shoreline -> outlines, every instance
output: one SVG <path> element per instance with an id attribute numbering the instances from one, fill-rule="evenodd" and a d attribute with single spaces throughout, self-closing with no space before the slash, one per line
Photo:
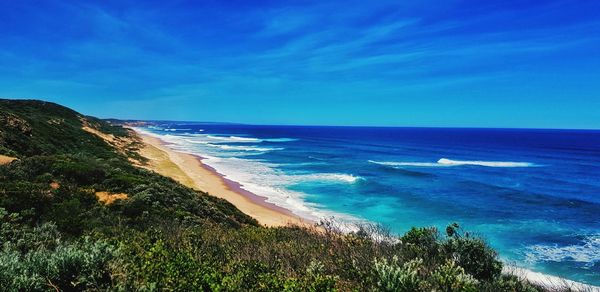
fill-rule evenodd
<path id="1" fill-rule="evenodd" d="M 132 128 L 142 139 L 144 146 L 139 153 L 149 160 L 147 165 L 140 166 L 171 178 L 189 187 L 226 200 L 235 206 L 242 212 L 256 219 L 261 225 L 269 227 L 276 227 L 294 225 L 309 227 L 314 226 L 315 222 L 297 215 L 289 210 L 266 201 L 268 199 L 241 188 L 241 184 L 227 178 L 208 165 L 202 163 L 203 156 L 180 152 L 170 149 L 165 141 Z M 503 274 L 511 274 L 535 284 L 548 288 L 569 287 L 575 291 L 600 291 L 600 287 L 571 280 L 557 276 L 545 274 L 516 266 L 514 264 L 504 263 Z"/>
<path id="2" fill-rule="evenodd" d="M 314 222 L 305 218 L 300 217 L 289 210 L 268 202 L 266 198 L 255 194 L 242 188 L 242 185 L 225 177 L 213 168 L 203 163 L 203 157 L 191 154 L 179 152 L 168 148 L 163 140 L 132 128 L 140 137 L 144 145 L 139 154 L 148 159 L 148 164 L 143 167 L 173 179 L 189 187 L 226 200 L 232 204 L 242 212 L 256 219 L 261 225 L 273 227 L 293 225 L 306 226 L 313 226 Z"/>
<path id="3" fill-rule="evenodd" d="M 533 284 L 538 285 L 551 290 L 561 291 L 561 289 L 567 287 L 572 291 L 596 291 L 600 292 L 600 287 L 564 278 L 535 271 L 504 263 L 502 273 L 515 276 L 522 280 L 525 280 Z"/>

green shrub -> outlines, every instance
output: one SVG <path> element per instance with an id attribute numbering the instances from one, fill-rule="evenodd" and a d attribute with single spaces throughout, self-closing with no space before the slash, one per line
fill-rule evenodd
<path id="1" fill-rule="evenodd" d="M 305 291 L 334 291 L 337 280 L 335 276 L 327 275 L 325 273 L 325 268 L 324 264 L 316 260 L 311 261 L 306 269 L 306 274 L 307 276 L 304 280 L 304 287 L 298 287 Z"/>
<path id="2" fill-rule="evenodd" d="M 394 257 L 390 263 L 385 259 L 376 260 L 374 263 L 374 267 L 377 279 L 377 286 L 379 291 L 419 291 L 427 287 L 427 283 L 422 278 L 424 275 L 423 259 L 414 259 L 402 264 L 398 262 L 398 258 Z"/>
<path id="3" fill-rule="evenodd" d="M 502 275 L 490 282 L 486 282 L 482 283 L 481 290 L 485 291 L 496 292 L 539 292 L 544 290 L 521 280 L 515 276 L 511 275 Z"/>
<path id="4" fill-rule="evenodd" d="M 436 228 L 417 228 L 413 227 L 399 239 L 403 248 L 403 254 L 406 260 L 417 258 L 421 258 L 427 261 L 435 262 L 439 256 L 439 236 Z"/>
<path id="5" fill-rule="evenodd" d="M 69 181 L 84 185 L 88 185 L 104 180 L 106 174 L 104 170 L 100 165 L 96 165 L 96 163 L 91 161 L 62 161 L 57 163 L 53 166 L 54 174 L 63 178 Z"/>
<path id="6" fill-rule="evenodd" d="M 0 253 L 0 290 L 7 291 L 18 291 L 47 290 L 51 288 L 57 288 L 61 290 L 72 290 L 95 289 L 106 287 L 111 283 L 108 263 L 115 255 L 114 249 L 106 243 L 100 241 L 96 242 L 85 239 L 80 242 L 69 244 L 55 241 L 55 246 L 41 246 L 23 254 L 10 244 L 5 244 L 3 249 Z"/>
<path id="7" fill-rule="evenodd" d="M 167 247 L 162 240 L 157 240 L 143 257 L 140 269 L 140 275 L 144 277 L 148 287 L 155 287 L 161 289 L 167 288 L 179 291 L 188 291 L 201 289 L 203 285 L 203 278 L 202 271 L 195 260 L 188 254 L 184 252 L 179 252 Z"/>
<path id="8" fill-rule="evenodd" d="M 449 260 L 443 265 L 438 267 L 432 274 L 430 280 L 434 289 L 434 290 L 451 292 L 454 291 L 465 291 L 473 292 L 478 291 L 478 281 L 468 274 L 465 271 L 461 266 L 457 265 L 455 261 Z"/>
<path id="9" fill-rule="evenodd" d="M 457 264 L 464 268 L 466 272 L 475 277 L 476 279 L 489 281 L 500 276 L 502 269 L 502 264 L 497 258 L 497 253 L 485 243 L 484 239 L 472 237 L 467 234 L 464 235 L 459 232 L 457 223 L 447 227 L 449 238 L 444 242 L 441 247 L 446 258 L 450 258 L 455 259 Z"/>

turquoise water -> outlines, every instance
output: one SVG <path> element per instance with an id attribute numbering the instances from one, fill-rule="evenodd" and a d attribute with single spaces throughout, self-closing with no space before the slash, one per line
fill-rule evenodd
<path id="1" fill-rule="evenodd" d="M 204 162 L 229 178 L 242 184 L 244 188 L 300 215 L 314 219 L 334 217 L 345 222 L 369 221 L 383 224 L 396 233 L 402 233 L 414 226 L 435 226 L 442 228 L 452 222 L 459 222 L 465 229 L 482 235 L 498 250 L 504 260 L 532 270 L 600 286 L 600 131 L 479 129 L 254 126 L 249 125 L 174 123 L 165 123 L 157 127 L 143 129 L 159 136 L 177 150 L 198 154 L 206 158 Z"/>

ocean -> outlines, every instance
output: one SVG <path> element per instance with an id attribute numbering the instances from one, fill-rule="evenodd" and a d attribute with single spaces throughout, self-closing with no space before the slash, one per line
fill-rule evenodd
<path id="1" fill-rule="evenodd" d="M 162 138 L 173 149 L 203 156 L 204 162 L 226 177 L 241 184 L 243 188 L 299 215 L 316 220 L 328 218 L 347 223 L 370 222 L 382 224 L 394 233 L 402 234 L 414 226 L 434 226 L 442 229 L 451 222 L 458 222 L 463 229 L 484 237 L 500 254 L 502 260 L 527 269 L 594 285 L 600 285 L 600 131 L 576 130 L 431 128 L 343 127 L 299 126 L 262 126 L 227 124 L 171 123 L 163 122 L 151 127 L 140 128 Z"/>

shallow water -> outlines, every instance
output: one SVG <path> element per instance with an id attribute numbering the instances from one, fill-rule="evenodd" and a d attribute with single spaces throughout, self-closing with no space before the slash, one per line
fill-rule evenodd
<path id="1" fill-rule="evenodd" d="M 349 222 L 366 220 L 383 224 L 397 233 L 403 233 L 412 226 L 435 226 L 442 228 L 452 222 L 458 222 L 466 229 L 482 235 L 499 251 L 503 259 L 533 270 L 600 286 L 600 131 L 556 130 L 415 128 L 260 126 L 222 124 L 166 123 L 152 128 L 144 128 L 168 142 L 172 148 L 205 156 L 205 162 L 230 179 L 241 183 L 244 188 L 300 215 L 312 218 L 335 217 Z"/>

